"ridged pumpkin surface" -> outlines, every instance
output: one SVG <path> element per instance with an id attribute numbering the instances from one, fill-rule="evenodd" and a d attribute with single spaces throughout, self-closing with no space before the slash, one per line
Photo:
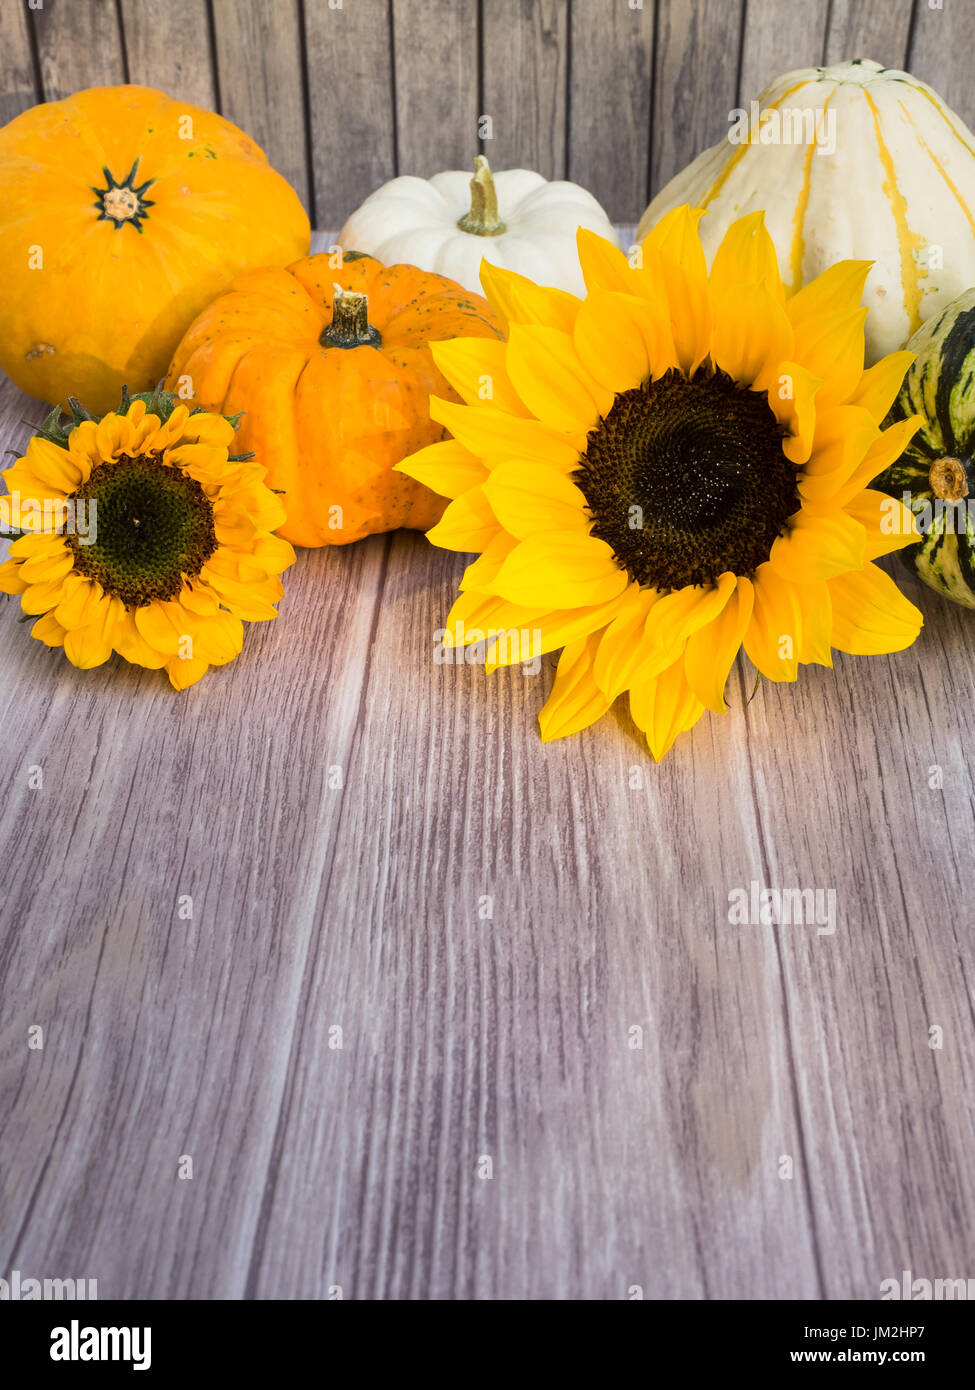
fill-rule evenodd
<path id="1" fill-rule="evenodd" d="M 684 203 L 709 210 L 701 222 L 701 241 L 710 259 L 731 223 L 748 212 L 764 209 L 784 285 L 793 292 L 841 259 L 873 261 L 862 303 L 870 309 L 865 328 L 867 362 L 903 346 L 920 325 L 975 282 L 975 136 L 931 88 L 909 74 L 865 59 L 790 72 L 775 80 L 758 99 L 759 120 L 747 113 L 747 140 L 739 127 L 698 157 L 659 192 L 642 217 L 637 234 L 641 240 L 666 213 Z"/>
<path id="2" fill-rule="evenodd" d="M 99 416 L 117 405 L 123 383 L 134 393 L 153 388 L 165 373 L 172 352 L 195 315 L 243 269 L 266 264 L 284 264 L 308 252 L 309 222 L 296 194 L 249 136 L 221 117 L 148 88 L 128 85 L 93 89 L 27 110 L 0 130 L 0 261 L 4 271 L 0 300 L 0 364 L 22 390 L 41 399 L 65 403 L 70 393 Z"/>
<path id="3" fill-rule="evenodd" d="M 486 301 L 442 276 L 405 265 L 386 266 L 362 253 L 348 252 L 338 266 L 338 255 L 318 254 L 285 268 L 246 272 L 198 317 L 176 350 L 168 377 L 169 388 L 195 403 L 232 416 L 245 411 L 236 439 L 238 448 L 253 452 L 267 470 L 267 486 L 283 493 L 288 518 L 279 533 L 295 544 L 310 547 L 350 542 L 370 534 L 403 527 L 427 529 L 440 519 L 446 500 L 392 468 L 407 455 L 447 436 L 443 428 L 429 418 L 429 394 L 459 400 L 435 365 L 428 343 L 459 337 L 502 337 L 502 329 Z M 330 346 L 320 340 L 332 323 L 335 288 L 367 295 L 369 324 L 381 337 L 380 345 Z"/>

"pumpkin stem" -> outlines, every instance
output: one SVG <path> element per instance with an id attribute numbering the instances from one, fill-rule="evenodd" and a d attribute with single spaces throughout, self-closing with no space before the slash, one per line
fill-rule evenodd
<path id="1" fill-rule="evenodd" d="M 476 155 L 474 161 L 474 174 L 471 180 L 471 207 L 469 212 L 459 219 L 457 225 L 461 230 L 480 236 L 498 236 L 506 231 L 506 225 L 499 217 L 497 194 L 488 160 L 483 155 Z"/>
<path id="2" fill-rule="evenodd" d="M 934 497 L 952 503 L 958 502 L 968 496 L 969 488 L 965 468 L 959 459 L 948 456 L 934 460 L 929 471 L 929 481 Z"/>
<path id="3" fill-rule="evenodd" d="M 350 349 L 365 345 L 379 347 L 382 341 L 381 334 L 368 322 L 368 298 L 365 294 L 350 291 L 335 283 L 334 290 L 332 322 L 323 330 L 319 340 L 322 346 Z"/>

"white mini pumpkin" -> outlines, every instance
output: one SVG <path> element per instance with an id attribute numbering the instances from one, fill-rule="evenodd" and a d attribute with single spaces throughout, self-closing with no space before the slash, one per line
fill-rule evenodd
<path id="1" fill-rule="evenodd" d="M 701 154 L 658 193 L 640 220 L 639 239 L 671 209 L 684 203 L 709 209 L 699 228 L 709 260 L 731 222 L 749 212 L 764 208 L 786 288 L 795 290 L 838 260 L 850 258 L 874 261 L 862 301 L 871 310 L 865 323 L 868 362 L 902 346 L 918 327 L 975 282 L 975 137 L 933 90 L 909 74 L 865 60 L 791 72 L 773 82 L 741 121 L 719 144 Z M 817 121 L 820 133 L 809 141 Z"/>
<path id="2" fill-rule="evenodd" d="M 564 181 L 547 181 L 536 172 L 520 169 L 492 173 L 485 157 L 478 155 L 474 161 L 474 178 L 462 171 L 444 171 L 427 180 L 411 176 L 396 177 L 375 191 L 347 221 L 338 240 L 343 249 L 366 252 L 386 264 L 405 263 L 448 276 L 473 292 L 481 293 L 479 270 L 482 258 L 496 265 L 519 272 L 537 282 L 581 295 L 585 293 L 576 246 L 576 229 L 581 226 L 620 244 L 604 210 L 592 195 L 578 185 Z"/>

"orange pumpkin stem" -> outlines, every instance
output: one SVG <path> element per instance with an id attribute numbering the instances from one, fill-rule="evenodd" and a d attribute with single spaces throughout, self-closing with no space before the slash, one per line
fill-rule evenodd
<path id="1" fill-rule="evenodd" d="M 335 283 L 331 323 L 323 331 L 319 339 L 321 346 L 348 349 L 366 345 L 377 348 L 382 344 L 381 334 L 368 322 L 368 298 L 365 294 L 347 290 Z"/>
<path id="2" fill-rule="evenodd" d="M 497 193 L 488 161 L 483 155 L 477 155 L 474 160 L 474 175 L 470 183 L 471 195 L 471 207 L 468 213 L 458 221 L 457 225 L 461 230 L 480 236 L 498 236 L 508 230 L 499 215 Z"/>

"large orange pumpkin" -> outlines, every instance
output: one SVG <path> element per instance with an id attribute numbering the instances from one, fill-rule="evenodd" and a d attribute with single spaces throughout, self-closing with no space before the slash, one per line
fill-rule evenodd
<path id="1" fill-rule="evenodd" d="M 123 383 L 134 393 L 153 388 L 164 375 L 174 348 L 196 314 L 243 269 L 266 264 L 282 265 L 308 252 L 311 230 L 297 196 L 249 137 L 222 117 L 141 86 L 94 88 L 25 111 L 0 130 L 0 364 L 23 391 L 42 399 L 64 403 L 75 394 L 98 416 L 117 406 Z"/>
<path id="2" fill-rule="evenodd" d="M 446 437 L 444 429 L 429 418 L 429 394 L 459 400 L 435 365 L 428 344 L 456 337 L 502 337 L 502 328 L 486 301 L 440 275 L 405 265 L 386 266 L 362 253 L 313 255 L 286 268 L 247 272 L 197 318 L 176 350 L 167 380 L 170 389 L 201 406 L 233 416 L 244 411 L 236 439 L 239 449 L 252 451 L 267 470 L 267 486 L 282 492 L 288 518 L 279 533 L 295 544 L 310 547 L 345 543 L 400 527 L 427 529 L 441 517 L 445 501 L 392 467 L 410 453 Z"/>

